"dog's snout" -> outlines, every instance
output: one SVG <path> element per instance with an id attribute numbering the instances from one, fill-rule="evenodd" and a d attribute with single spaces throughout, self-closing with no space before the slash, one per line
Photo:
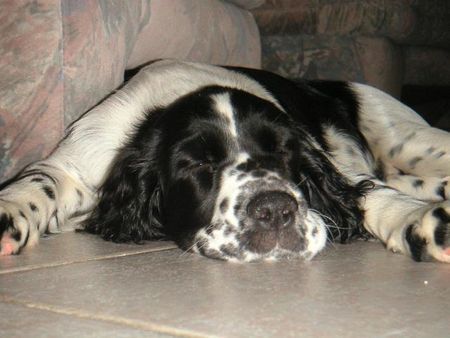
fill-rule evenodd
<path id="1" fill-rule="evenodd" d="M 252 198 L 247 207 L 247 213 L 249 218 L 255 221 L 257 225 L 267 230 L 280 229 L 291 226 L 295 223 L 295 215 L 298 209 L 298 205 L 294 197 L 285 192 L 279 191 L 270 191 L 257 194 Z"/>

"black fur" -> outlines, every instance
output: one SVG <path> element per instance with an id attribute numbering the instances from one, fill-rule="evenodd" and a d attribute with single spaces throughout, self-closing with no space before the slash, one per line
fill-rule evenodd
<path id="1" fill-rule="evenodd" d="M 417 261 L 421 261 L 426 260 L 426 256 L 427 256 L 425 251 L 426 241 L 423 237 L 419 236 L 414 230 L 415 226 L 414 224 L 410 224 L 406 229 L 405 236 L 405 238 L 410 248 L 411 255 L 414 260 Z"/>
<path id="2" fill-rule="evenodd" d="M 323 133 L 324 119 L 333 124 L 358 141 L 361 148 L 368 152 L 367 146 L 357 127 L 357 102 L 343 83 L 332 83 L 328 86 L 320 82 L 299 84 L 261 72 L 270 79 L 257 79 L 276 95 L 286 112 L 282 111 L 273 104 L 248 93 L 239 90 L 214 86 L 204 88 L 179 99 L 167 107 L 149 112 L 145 121 L 136 130 L 119 154 L 111 167 L 111 172 L 100 190 L 101 200 L 85 226 L 86 231 L 100 234 L 107 240 L 140 242 L 145 239 L 168 238 L 175 240 L 182 248 L 189 248 L 196 232 L 210 224 L 215 200 L 219 188 L 221 171 L 236 150 L 229 146 L 226 133 L 212 106 L 211 94 L 229 93 L 239 131 L 241 146 L 253 159 L 244 165 L 278 172 L 285 179 L 299 184 L 309 206 L 323 214 L 330 226 L 330 236 L 345 241 L 353 234 L 362 232 L 362 212 L 356 202 L 370 186 L 363 183 L 357 186 L 350 184 L 327 159 L 324 153 L 328 148 Z M 283 90 L 278 90 L 279 81 L 283 81 Z M 321 148 L 313 145 L 313 140 L 319 141 Z M 300 100 L 304 100 L 302 110 L 298 109 Z M 328 113 L 332 107 L 338 115 Z"/>
<path id="3" fill-rule="evenodd" d="M 450 232 L 448 229 L 448 224 L 450 224 L 450 215 L 442 208 L 438 208 L 433 211 L 433 216 L 435 217 L 439 220 L 439 224 L 436 229 L 434 235 L 434 237 L 436 244 L 445 247 L 450 243 Z"/>
<path id="4" fill-rule="evenodd" d="M 126 145 L 118 155 L 112 167 L 110 174 L 103 185 L 101 191 L 101 199 L 85 226 L 85 230 L 92 233 L 100 234 L 104 239 L 119 242 L 133 241 L 138 244 L 143 240 L 163 237 L 161 230 L 162 226 L 160 220 L 160 197 L 161 191 L 155 165 L 155 155 L 152 143 L 145 127 L 150 120 L 139 129 L 130 143 Z"/>

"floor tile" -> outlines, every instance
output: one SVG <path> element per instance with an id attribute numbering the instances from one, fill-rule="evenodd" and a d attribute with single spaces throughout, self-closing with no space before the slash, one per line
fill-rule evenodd
<path id="1" fill-rule="evenodd" d="M 389 253 L 379 243 L 357 242 L 350 245 L 337 245 L 310 262 L 295 260 L 273 263 L 232 264 L 183 253 L 177 249 L 36 270 L 0 275 L 0 293 L 20 302 L 45 304 L 60 308 L 79 309 L 86 312 L 156 324 L 199 334 L 240 337 L 296 337 L 301 336 L 332 337 L 377 337 L 390 336 L 439 337 L 448 336 L 449 328 L 448 305 L 450 301 L 450 265 L 435 263 L 416 263 L 406 257 Z"/>
<path id="2" fill-rule="evenodd" d="M 132 244 L 119 244 L 105 241 L 98 236 L 84 233 L 66 232 L 64 233 L 51 235 L 47 237 L 41 238 L 40 242 L 37 246 L 23 250 L 20 255 L 8 256 L 0 256 L 0 274 L 33 269 L 50 266 L 56 266 L 89 260 L 102 259 L 117 256 L 137 254 L 144 252 L 149 252 L 163 250 L 176 247 L 172 242 L 148 242 L 142 245 Z"/>
<path id="3" fill-rule="evenodd" d="M 30 308 L 16 304 L 0 303 L 0 337 L 18 337 L 25 338 L 29 337 L 36 338 L 42 337 L 49 338 L 55 337 L 74 338 L 90 338 L 100 338 L 105 337 L 109 338 L 114 337 L 120 338 L 157 337 L 171 337 L 170 335 L 166 335 L 114 323 L 83 318 L 78 318 L 62 314 Z"/>

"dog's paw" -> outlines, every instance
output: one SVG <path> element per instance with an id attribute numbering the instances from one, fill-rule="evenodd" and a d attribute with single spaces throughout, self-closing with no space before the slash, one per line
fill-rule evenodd
<path id="1" fill-rule="evenodd" d="M 450 201 L 445 201 L 436 204 L 424 214 L 421 220 L 417 223 L 408 225 L 405 232 L 405 239 L 409 246 L 410 252 L 414 260 L 419 261 L 426 261 L 435 260 L 450 263 Z"/>
<path id="2" fill-rule="evenodd" d="M 0 255 L 7 255 L 18 254 L 23 247 L 37 242 L 38 236 L 36 229 L 30 229 L 30 225 L 27 216 L 16 204 L 2 201 L 0 203 Z"/>
<path id="3" fill-rule="evenodd" d="M 449 200 L 450 198 L 450 176 L 449 176 L 442 178 L 434 192 L 438 195 L 436 196 L 438 196 L 444 200 Z"/>

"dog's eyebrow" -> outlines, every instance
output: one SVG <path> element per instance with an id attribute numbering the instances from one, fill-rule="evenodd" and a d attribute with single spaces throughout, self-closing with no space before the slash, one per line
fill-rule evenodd
<path id="1" fill-rule="evenodd" d="M 215 160 L 219 160 L 223 159 L 227 157 L 229 145 L 225 142 L 224 143 L 223 134 L 212 129 L 213 125 L 210 124 L 207 128 L 192 134 L 191 136 L 181 141 L 175 148 L 175 152 L 181 152 L 193 157 L 201 157 L 206 153 L 213 157 Z"/>

